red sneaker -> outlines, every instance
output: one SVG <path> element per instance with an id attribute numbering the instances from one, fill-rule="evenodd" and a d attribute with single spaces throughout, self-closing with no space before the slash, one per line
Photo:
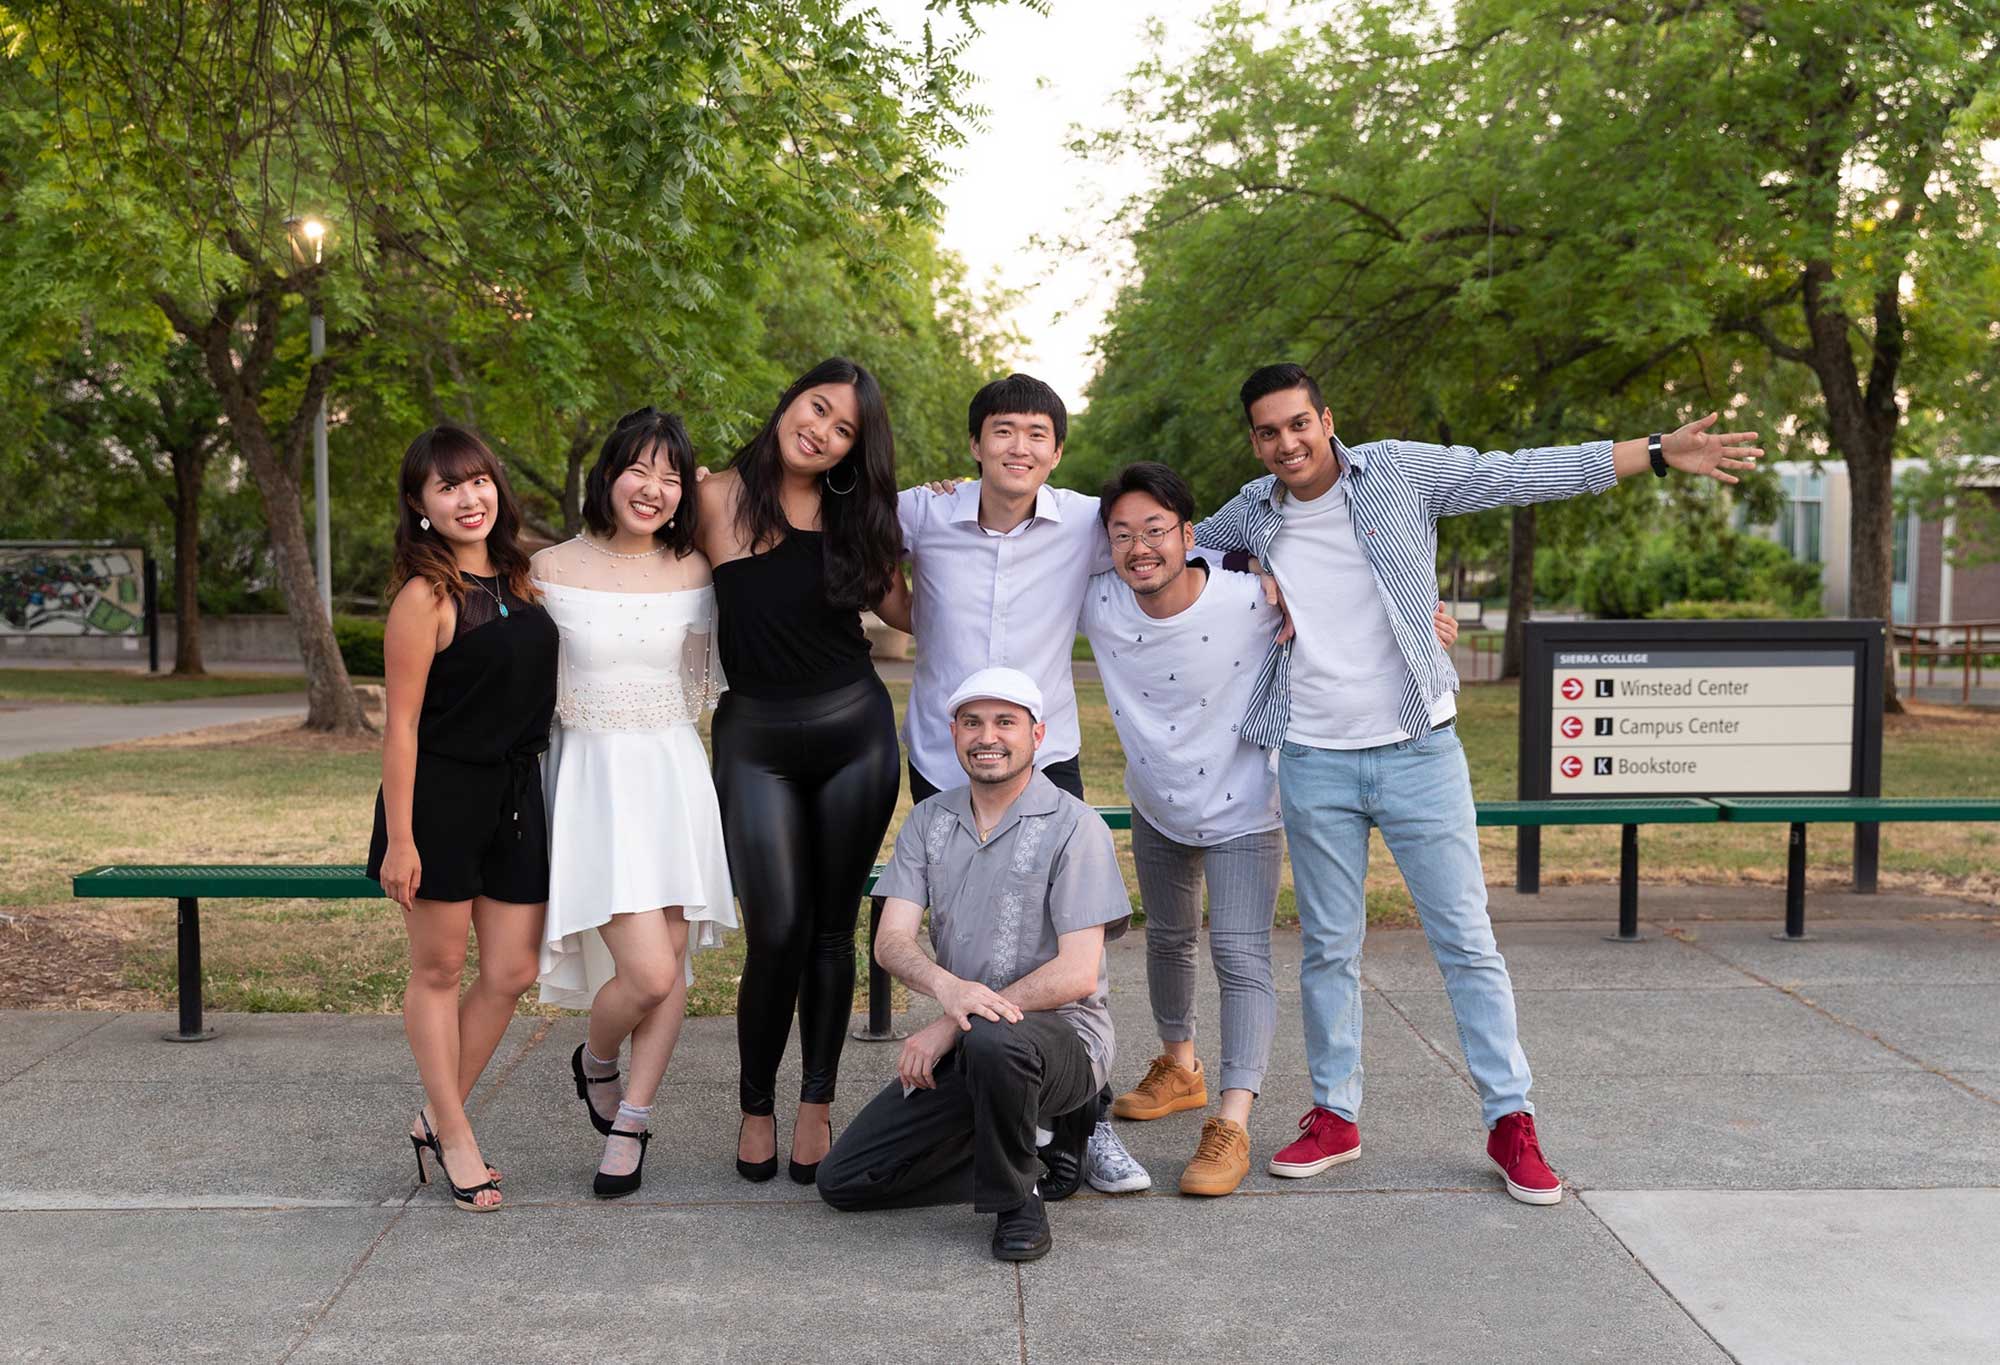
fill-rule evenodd
<path id="1" fill-rule="evenodd" d="M 1315 1107 L 1300 1120 L 1301 1137 L 1276 1153 L 1268 1164 L 1269 1173 L 1282 1177 L 1299 1178 L 1315 1175 L 1335 1165 L 1356 1159 L 1360 1153 L 1360 1139 L 1356 1124 L 1327 1109 Z"/>
<path id="2" fill-rule="evenodd" d="M 1547 1163 L 1539 1147 L 1533 1116 L 1524 1111 L 1502 1116 L 1490 1133 L 1487 1148 L 1490 1161 L 1502 1174 L 1509 1194 L 1518 1201 L 1535 1205 L 1554 1205 L 1561 1201 L 1563 1193 L 1562 1181 Z"/>

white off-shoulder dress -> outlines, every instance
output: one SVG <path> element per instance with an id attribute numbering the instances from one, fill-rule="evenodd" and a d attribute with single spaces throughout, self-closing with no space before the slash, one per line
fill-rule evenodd
<path id="1" fill-rule="evenodd" d="M 714 592 L 702 557 L 623 559 L 579 538 L 535 555 L 531 574 L 560 633 L 556 718 L 543 768 L 550 827 L 550 889 L 540 963 L 540 1001 L 585 1010 L 616 969 L 597 929 L 614 916 L 680 905 L 689 924 L 690 948 L 713 947 L 737 922 L 716 794 L 696 722 L 725 689 L 716 649 Z"/>

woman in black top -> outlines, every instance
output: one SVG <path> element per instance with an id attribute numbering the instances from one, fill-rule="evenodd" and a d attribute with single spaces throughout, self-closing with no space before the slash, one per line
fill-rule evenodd
<path id="1" fill-rule="evenodd" d="M 405 453 L 384 655 L 388 713 L 368 872 L 403 909 L 411 944 L 411 972 L 405 995 L 405 1028 L 429 1101 L 411 1129 L 421 1181 L 427 1181 L 424 1151 L 437 1158 L 459 1208 L 482 1212 L 499 1206 L 498 1174 L 484 1164 L 462 1104 L 504 1033 L 518 998 L 535 982 L 550 864 L 538 756 L 546 747 L 556 694 L 557 630 L 528 584 L 528 557 L 518 543 L 520 515 L 498 461 L 477 436 L 441 425 L 420 435 Z M 481 970 L 461 1000 L 459 990 L 469 927 L 477 934 Z"/>
<path id="2" fill-rule="evenodd" d="M 797 1007 L 804 1075 L 791 1145 L 790 1177 L 809 1184 L 833 1139 L 828 1114 L 852 1002 L 855 927 L 862 890 L 898 797 L 899 761 L 893 706 L 871 663 L 859 612 L 903 592 L 891 427 L 875 378 L 849 360 L 825 360 L 786 390 L 766 424 L 724 471 L 700 484 L 703 549 L 713 565 L 721 662 L 727 685 L 713 725 L 714 770 L 732 878 L 742 907 L 747 952 L 738 999 L 741 1110 L 737 1168 L 748 1180 L 767 1180 L 777 1171 L 774 1082 Z"/>

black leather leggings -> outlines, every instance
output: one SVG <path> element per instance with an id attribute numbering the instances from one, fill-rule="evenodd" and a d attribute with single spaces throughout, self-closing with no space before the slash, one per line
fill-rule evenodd
<path id="1" fill-rule="evenodd" d="M 741 1109 L 749 1115 L 773 1114 L 776 1077 L 797 1008 L 803 1068 L 800 1102 L 831 1103 L 852 1005 L 856 922 L 865 883 L 896 803 L 901 775 L 893 705 L 879 678 L 871 676 L 833 691 L 801 699 L 767 700 L 724 693 L 713 724 L 713 766 L 731 874 L 741 904 L 747 951 L 737 1002 Z"/>

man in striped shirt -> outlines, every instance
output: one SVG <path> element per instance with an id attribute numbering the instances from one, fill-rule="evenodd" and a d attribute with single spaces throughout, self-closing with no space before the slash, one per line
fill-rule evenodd
<path id="1" fill-rule="evenodd" d="M 1301 998 L 1314 1099 L 1298 1139 L 1272 1157 L 1272 1174 L 1302 1178 L 1359 1156 L 1357 1118 L 1362 1095 L 1360 961 L 1369 830 L 1379 829 L 1403 876 L 1442 973 L 1489 1132 L 1488 1153 L 1514 1198 L 1534 1205 L 1559 1203 L 1563 1186 L 1539 1151 L 1511 985 L 1488 915 L 1468 769 L 1453 725 L 1458 677 L 1429 627 L 1436 604 L 1436 523 L 1443 517 L 1605 491 L 1623 476 L 1672 468 L 1730 483 L 1760 455 L 1755 433 L 1714 433 L 1715 413 L 1665 436 L 1498 453 L 1390 439 L 1349 448 L 1336 439 L 1333 418 L 1311 376 L 1298 365 L 1271 365 L 1253 372 L 1240 391 L 1255 454 L 1268 471 L 1194 530 L 1201 545 L 1253 555 L 1276 579 L 1289 605 L 1294 637 L 1274 643 L 1262 664 L 1241 737 L 1279 750 L 1280 797 L 1302 931 Z"/>

